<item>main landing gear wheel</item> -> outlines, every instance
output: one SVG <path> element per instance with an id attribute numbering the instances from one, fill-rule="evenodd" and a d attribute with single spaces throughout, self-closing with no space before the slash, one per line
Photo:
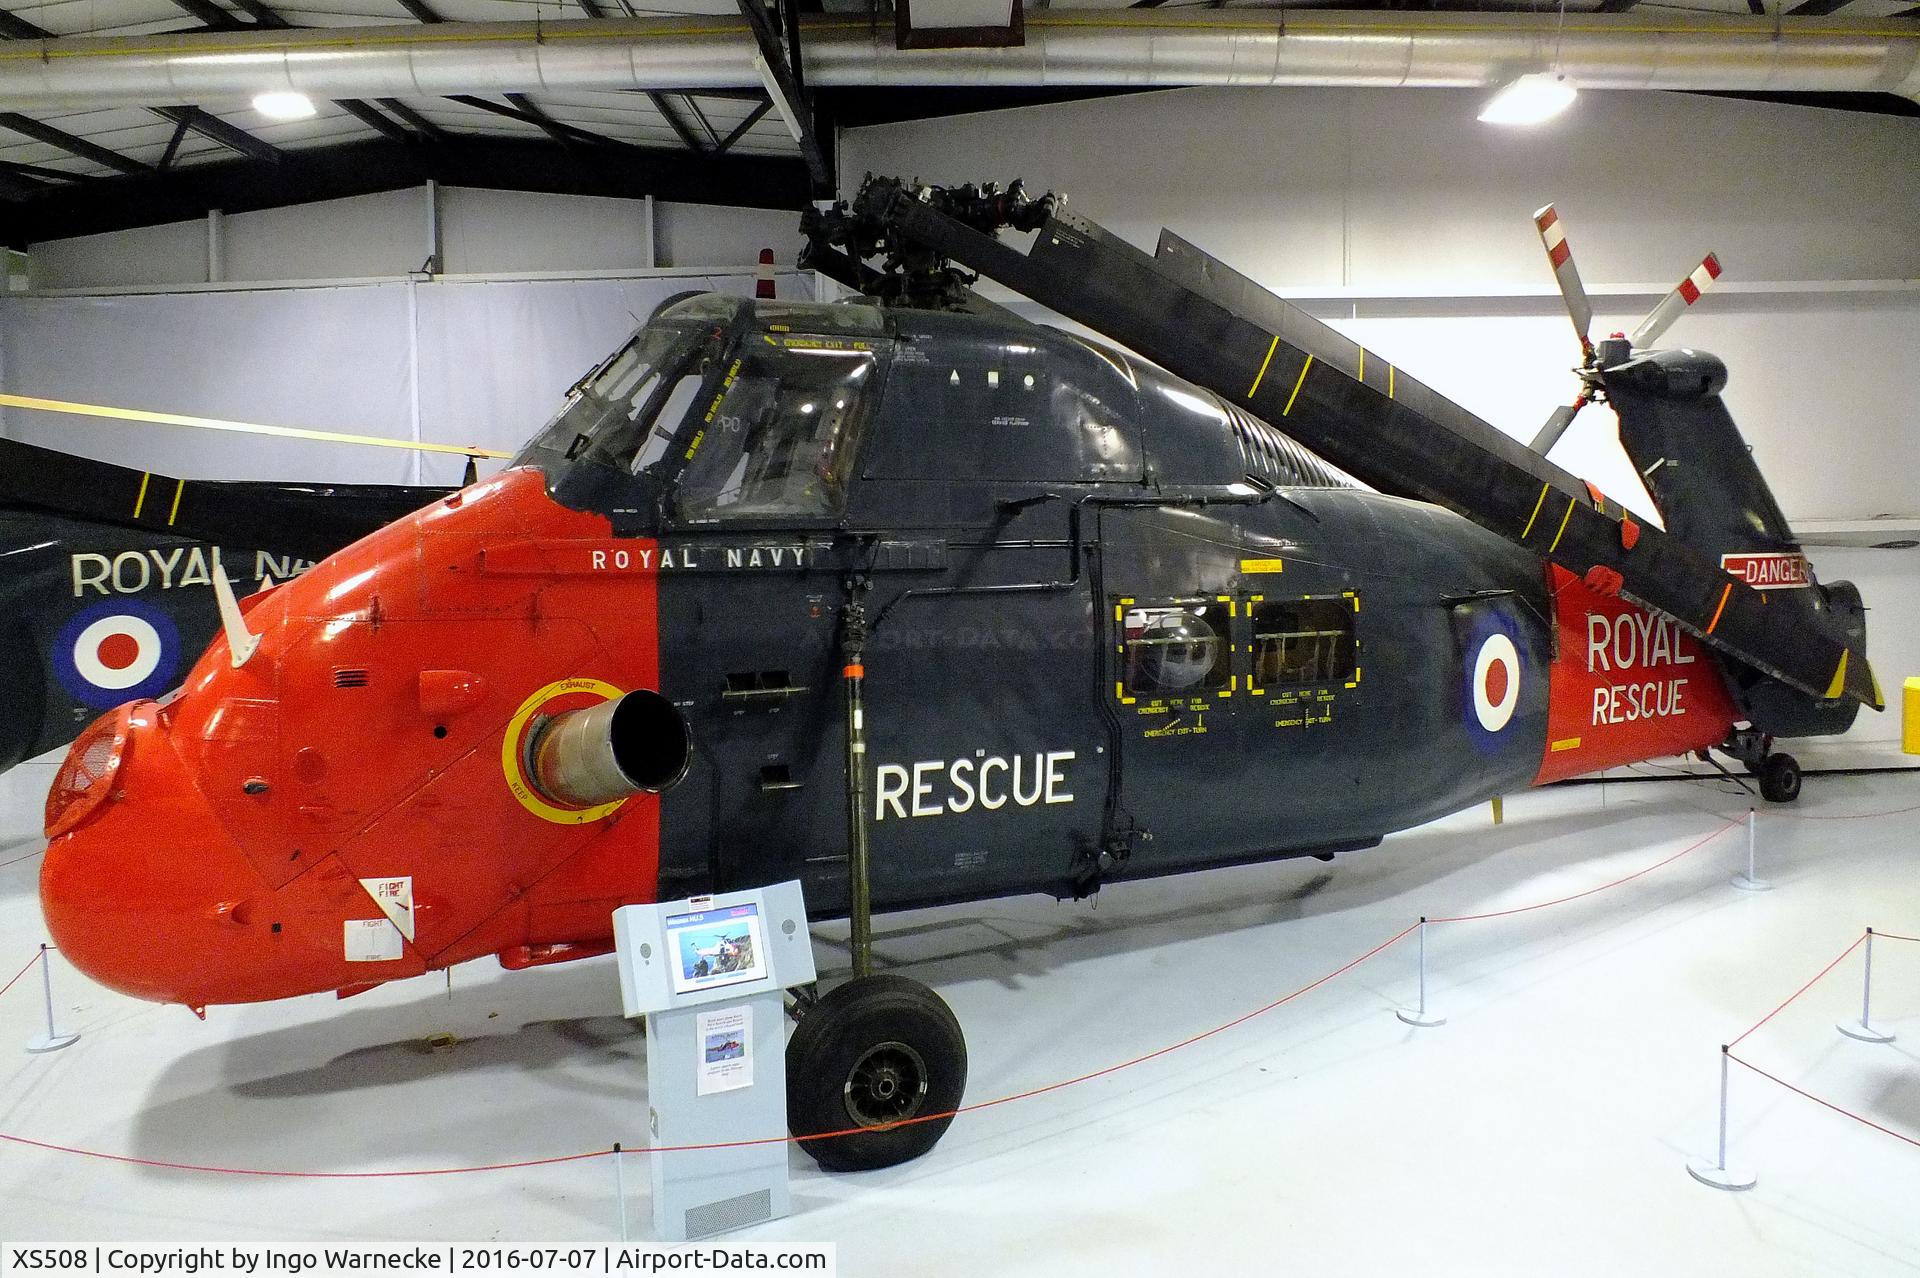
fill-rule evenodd
<path id="1" fill-rule="evenodd" d="M 1772 803 L 1790 803 L 1797 799 L 1801 789 L 1802 777 L 1800 768 L 1793 756 L 1783 753 L 1774 753 L 1766 756 L 1756 773 L 1762 797 Z"/>
<path id="2" fill-rule="evenodd" d="M 964 1091 L 968 1061 L 961 1027 L 946 1003 L 928 986 L 898 975 L 877 975 L 851 980 L 819 998 L 800 1020 L 786 1050 L 789 1129 L 798 1138 L 859 1128 L 854 1134 L 802 1141 L 801 1147 L 828 1171 L 854 1171 L 884 1168 L 911 1160 L 930 1150 L 945 1132 Z M 930 1113 L 950 1116 L 918 1122 L 908 1121 Z"/>

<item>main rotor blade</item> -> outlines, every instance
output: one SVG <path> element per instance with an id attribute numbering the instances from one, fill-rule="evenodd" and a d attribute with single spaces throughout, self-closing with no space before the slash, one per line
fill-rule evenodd
<path id="1" fill-rule="evenodd" d="M 1589 336 L 1592 320 L 1592 308 L 1572 256 L 1570 247 L 1554 206 L 1550 204 L 1534 213 L 1534 221 L 1548 256 L 1584 354 L 1592 352 L 1592 344 Z"/>
<path id="2" fill-rule="evenodd" d="M 1715 254 L 1709 253 L 1698 267 L 1652 309 L 1643 321 L 1629 336 L 1630 345 L 1636 350 L 1650 348 L 1674 321 L 1706 291 L 1721 274 L 1722 268 Z"/>
<path id="3" fill-rule="evenodd" d="M 1544 457 L 1565 433 L 1579 412 L 1590 401 L 1583 395 L 1572 404 L 1557 407 L 1529 446 Z"/>
<path id="4" fill-rule="evenodd" d="M 902 190 L 889 197 L 886 213 L 899 236 L 996 281 L 1234 402 L 1381 491 L 1443 505 L 1582 578 L 1599 566 L 1620 578 L 1620 597 L 1676 619 L 1684 629 L 1750 667 L 1817 698 L 1847 697 L 1880 706 L 1863 653 L 1851 660 L 1850 641 L 1822 616 L 1772 606 L 1709 553 L 1651 528 L 1623 531 L 1623 511 L 1588 492 L 1582 482 L 1468 411 L 1407 376 L 1362 374 L 1353 343 L 1218 261 L 1164 233 L 1159 254 L 1152 257 L 1076 214 L 1055 210 L 1026 253 L 981 233 Z"/>

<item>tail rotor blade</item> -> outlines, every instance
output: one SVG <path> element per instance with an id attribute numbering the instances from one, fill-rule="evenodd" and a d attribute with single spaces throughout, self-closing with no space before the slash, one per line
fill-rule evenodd
<path id="1" fill-rule="evenodd" d="M 1556 408 L 1531 443 L 1530 447 L 1538 454 L 1545 456 L 1564 434 L 1580 411 L 1589 401 L 1584 394 L 1571 405 L 1564 405 Z"/>
<path id="2" fill-rule="evenodd" d="M 1592 346 L 1589 336 L 1592 320 L 1592 308 L 1572 256 L 1570 247 L 1554 206 L 1550 204 L 1534 213 L 1535 224 L 1544 245 L 1584 353 L 1591 353 Z"/>
<path id="3" fill-rule="evenodd" d="M 1721 274 L 1722 268 L 1715 254 L 1709 253 L 1698 267 L 1652 309 L 1641 323 L 1629 336 L 1630 345 L 1636 350 L 1650 348 L 1674 321 L 1706 291 Z"/>

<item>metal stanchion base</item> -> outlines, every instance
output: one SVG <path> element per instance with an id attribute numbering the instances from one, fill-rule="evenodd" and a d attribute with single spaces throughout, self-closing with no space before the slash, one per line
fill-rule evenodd
<path id="1" fill-rule="evenodd" d="M 1896 1036 L 1891 1033 L 1882 1031 L 1864 1022 L 1842 1022 L 1837 1024 L 1838 1031 L 1844 1035 L 1857 1040 L 1872 1043 L 1888 1043 L 1894 1041 Z"/>
<path id="2" fill-rule="evenodd" d="M 1771 890 L 1773 885 L 1768 881 L 1751 878 L 1744 873 L 1733 876 L 1730 884 L 1739 890 L 1757 892 Z"/>
<path id="3" fill-rule="evenodd" d="M 1446 1017 L 1436 1011 L 1430 1010 L 1423 1012 L 1416 1009 L 1401 1008 L 1396 1010 L 1395 1016 L 1408 1025 L 1418 1027 L 1432 1027 L 1446 1024 Z"/>
<path id="4" fill-rule="evenodd" d="M 1757 1177 L 1742 1171 L 1721 1167 L 1709 1160 L 1697 1159 L 1688 1161 L 1687 1171 L 1696 1181 L 1714 1188 L 1730 1191 L 1742 1191 L 1752 1188 L 1757 1182 Z"/>
<path id="5" fill-rule="evenodd" d="M 69 1046 L 81 1036 L 77 1033 L 51 1036 L 43 1034 L 37 1036 L 28 1043 L 25 1050 L 31 1054 L 40 1054 L 53 1052 Z"/>

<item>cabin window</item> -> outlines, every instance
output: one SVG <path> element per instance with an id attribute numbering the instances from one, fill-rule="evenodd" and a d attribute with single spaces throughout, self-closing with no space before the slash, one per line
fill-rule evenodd
<path id="1" fill-rule="evenodd" d="M 877 376 L 877 357 L 871 349 L 851 348 L 845 339 L 784 336 L 759 335 L 749 341 L 722 379 L 720 391 L 702 417 L 681 432 L 687 458 L 678 485 L 679 515 L 688 523 L 754 516 L 825 517 L 837 515 L 844 505 L 846 477 Z"/>
<path id="2" fill-rule="evenodd" d="M 1356 636 L 1357 596 L 1348 595 L 1277 600 L 1254 597 L 1250 605 L 1252 628 L 1252 688 L 1257 694 L 1269 688 L 1319 684 L 1350 684 L 1358 679 L 1358 653 Z"/>
<path id="3" fill-rule="evenodd" d="M 1232 679 L 1231 600 L 1212 598 L 1144 602 L 1122 601 L 1118 608 L 1120 624 L 1120 685 L 1124 696 L 1136 698 L 1182 698 L 1230 690 Z"/>

